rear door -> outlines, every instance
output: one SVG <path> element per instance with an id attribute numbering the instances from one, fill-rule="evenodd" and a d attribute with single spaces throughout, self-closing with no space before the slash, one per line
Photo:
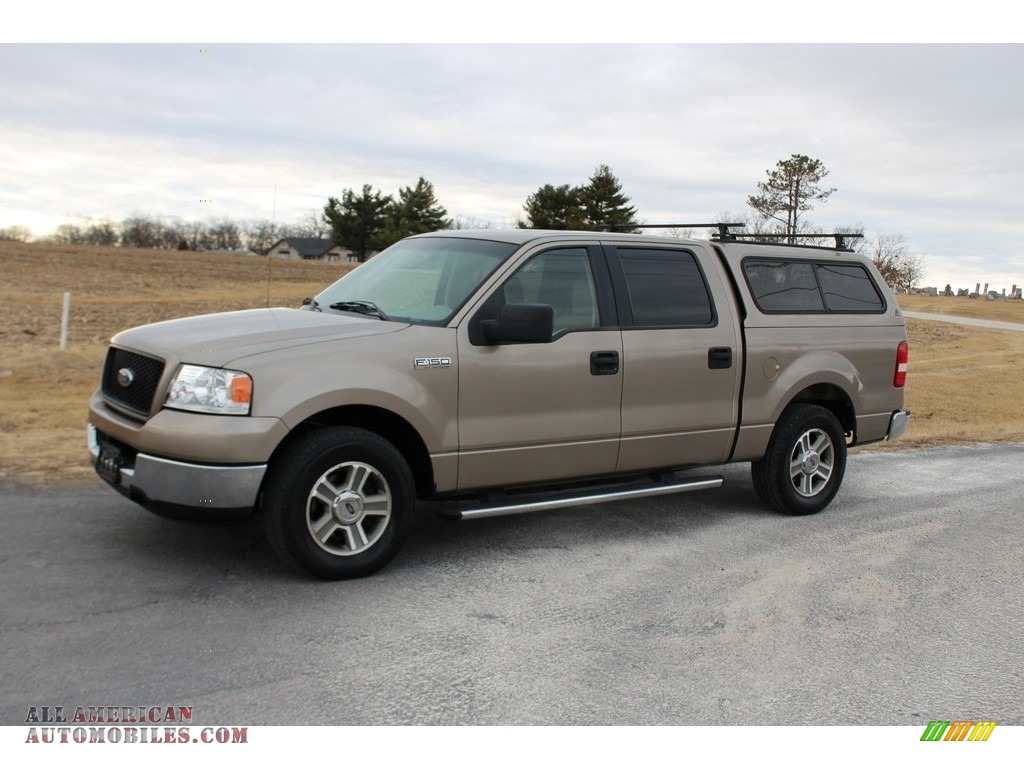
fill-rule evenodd
<path id="1" fill-rule="evenodd" d="M 617 459 L 620 421 L 622 339 L 616 321 L 607 267 L 599 244 L 561 244 L 537 247 L 520 259 L 518 267 L 496 286 L 458 329 L 459 365 L 459 489 L 498 487 L 614 473 Z M 550 343 L 486 344 L 481 336 L 480 322 L 497 318 L 503 305 L 524 303 L 550 304 L 554 311 L 554 332 Z"/>
<path id="2" fill-rule="evenodd" d="M 622 431 L 617 471 L 622 472 L 654 468 L 725 462 L 731 452 L 738 418 L 742 362 L 739 324 L 725 283 L 711 253 L 699 246 L 606 245 L 622 328 L 623 360 Z"/>

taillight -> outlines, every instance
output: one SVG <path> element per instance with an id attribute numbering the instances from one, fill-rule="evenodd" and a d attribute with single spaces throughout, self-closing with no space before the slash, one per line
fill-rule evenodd
<path id="1" fill-rule="evenodd" d="M 908 368 L 909 346 L 907 341 L 903 341 L 898 344 L 896 359 L 896 365 L 893 382 L 894 387 L 899 388 L 904 387 Z"/>

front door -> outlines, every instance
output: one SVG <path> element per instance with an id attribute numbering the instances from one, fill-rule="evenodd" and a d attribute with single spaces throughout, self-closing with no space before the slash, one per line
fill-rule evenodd
<path id="1" fill-rule="evenodd" d="M 549 480 L 612 474 L 616 467 L 620 429 L 622 339 L 607 292 L 607 270 L 599 246 L 557 246 L 535 251 L 473 311 L 459 329 L 459 490 L 538 483 Z M 554 324 L 551 343 L 486 344 L 473 329 L 483 320 L 495 318 L 504 304 L 551 304 Z"/>

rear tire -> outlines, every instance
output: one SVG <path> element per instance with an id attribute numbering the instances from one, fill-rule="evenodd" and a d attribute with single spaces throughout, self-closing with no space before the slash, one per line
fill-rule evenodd
<path id="1" fill-rule="evenodd" d="M 264 495 L 265 531 L 271 547 L 283 561 L 325 579 L 347 579 L 369 575 L 386 565 L 399 551 L 412 525 L 415 499 L 414 484 L 407 462 L 391 443 L 369 431 L 347 427 L 325 427 L 301 437 L 271 466 Z"/>
<path id="2" fill-rule="evenodd" d="M 751 464 L 751 474 L 755 490 L 762 501 L 781 513 L 792 515 L 807 515 L 821 511 L 830 503 L 838 491 L 844 475 L 847 450 L 843 430 L 836 416 L 830 411 L 820 406 L 808 404 L 793 404 L 785 410 L 776 425 L 764 457 Z"/>

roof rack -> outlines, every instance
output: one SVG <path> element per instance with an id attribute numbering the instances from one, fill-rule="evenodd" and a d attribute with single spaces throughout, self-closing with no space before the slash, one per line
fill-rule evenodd
<path id="1" fill-rule="evenodd" d="M 693 223 L 671 224 L 644 224 L 633 226 L 612 227 L 612 229 L 680 229 L 718 229 L 719 233 L 717 237 L 723 240 L 732 240 L 736 238 L 736 234 L 728 232 L 730 227 L 735 228 L 745 227 L 744 223 L 725 223 L 717 222 L 715 223 Z"/>
<path id="2" fill-rule="evenodd" d="M 755 242 L 759 240 L 776 239 L 799 239 L 826 238 L 830 237 L 835 239 L 835 250 L 853 251 L 846 241 L 849 238 L 862 238 L 864 234 L 852 233 L 789 234 L 773 233 L 765 233 L 753 234 L 741 233 L 739 234 L 730 234 L 727 239 L 734 240 L 738 238 L 743 238 L 743 242 Z M 827 248 L 827 246 L 810 246 L 790 243 L 800 247 L 812 247 Z"/>
<path id="3" fill-rule="evenodd" d="M 711 237 L 712 241 L 717 242 L 729 241 L 755 243 L 760 241 L 784 239 L 791 240 L 798 239 L 835 238 L 835 250 L 853 251 L 846 239 L 863 238 L 864 234 L 854 233 L 816 233 L 798 234 L 766 233 L 741 233 L 731 232 L 729 228 L 745 228 L 745 223 L 727 223 L 717 222 L 711 223 L 677 224 L 643 224 L 635 226 L 612 227 L 611 230 L 622 229 L 717 229 L 718 233 Z M 832 249 L 828 246 L 803 245 L 796 243 L 788 243 L 795 247 Z"/>

